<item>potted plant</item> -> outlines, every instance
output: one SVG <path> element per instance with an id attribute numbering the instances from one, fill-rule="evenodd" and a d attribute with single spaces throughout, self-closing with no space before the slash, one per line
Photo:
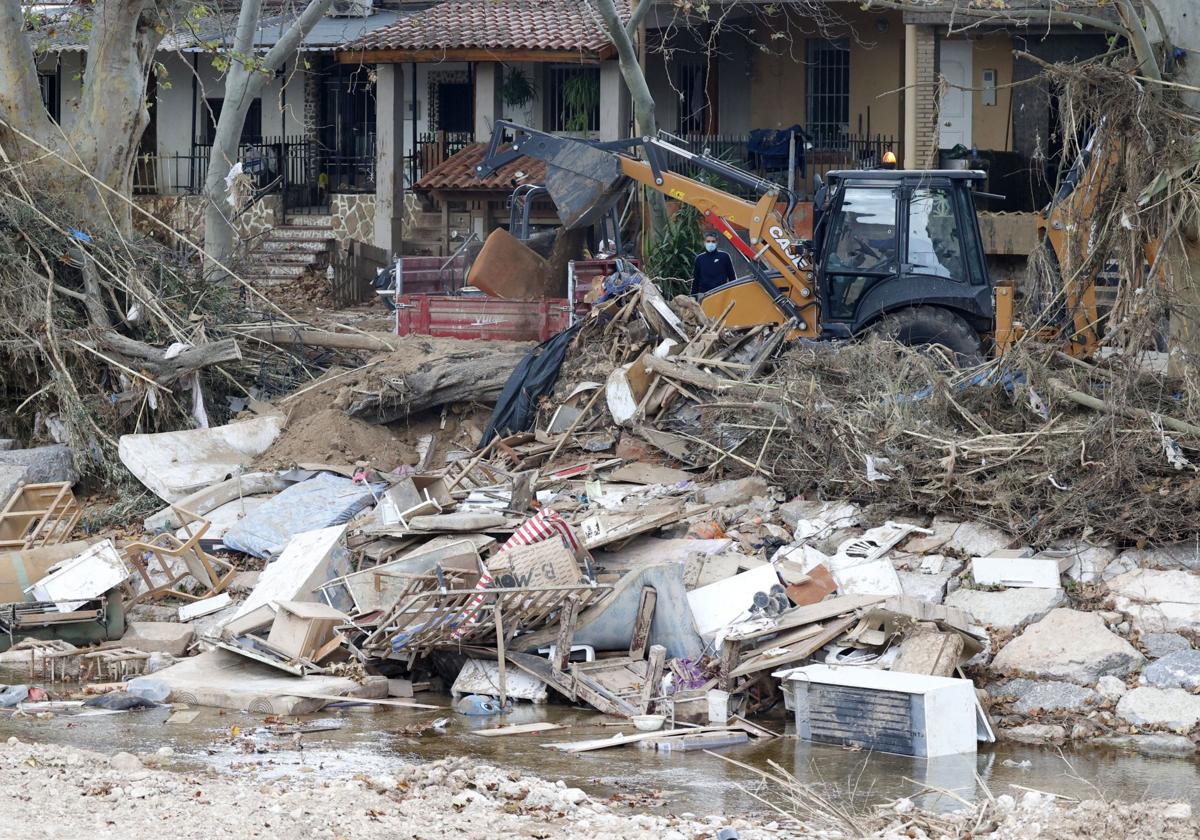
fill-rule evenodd
<path id="1" fill-rule="evenodd" d="M 512 68 L 504 67 L 500 93 L 502 101 L 506 106 L 519 109 L 525 108 L 536 96 L 536 90 L 533 83 L 525 71 L 517 67 Z"/>

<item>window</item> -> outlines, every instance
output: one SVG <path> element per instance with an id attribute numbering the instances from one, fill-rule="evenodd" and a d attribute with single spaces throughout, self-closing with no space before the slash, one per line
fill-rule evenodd
<path id="1" fill-rule="evenodd" d="M 806 129 L 815 147 L 829 149 L 844 148 L 849 128 L 849 39 L 808 39 L 807 44 L 806 97 Z"/>
<path id="2" fill-rule="evenodd" d="M 246 115 L 241 132 L 240 144 L 250 144 L 260 142 L 262 138 L 262 120 L 261 99 L 255 99 L 251 103 Z M 215 138 L 216 124 L 219 119 L 223 104 L 223 98 L 209 98 L 204 100 L 201 117 L 204 122 L 202 136 L 200 142 L 205 145 L 211 145 Z"/>
<path id="3" fill-rule="evenodd" d="M 57 73 L 46 73 L 38 75 L 43 104 L 51 118 L 57 123 L 60 119 L 59 90 L 59 82 Z"/>
<path id="4" fill-rule="evenodd" d="M 696 134 L 705 134 L 709 108 L 707 96 L 707 68 L 701 64 L 682 63 L 675 65 L 675 85 L 679 98 L 677 133 L 681 135 Z"/>
<path id="5" fill-rule="evenodd" d="M 582 133 L 600 131 L 600 72 L 598 67 L 590 67 L 550 65 L 546 70 L 544 125 L 548 131 Z"/>
<path id="6" fill-rule="evenodd" d="M 954 209 L 953 196 L 948 189 L 914 189 L 911 195 L 908 226 L 907 261 L 916 273 L 963 281 L 968 280 L 957 219 Z"/>
<path id="7" fill-rule="evenodd" d="M 826 249 L 825 266 L 829 287 L 829 312 L 833 319 L 848 320 L 853 318 L 859 302 L 867 291 L 896 273 L 896 238 L 897 190 L 885 187 L 869 188 L 846 188 L 838 215 L 833 220 L 831 245 Z"/>

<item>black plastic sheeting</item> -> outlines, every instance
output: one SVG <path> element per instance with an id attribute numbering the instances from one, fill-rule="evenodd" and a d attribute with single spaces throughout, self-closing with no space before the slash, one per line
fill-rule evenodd
<path id="1" fill-rule="evenodd" d="M 514 369 L 500 395 L 480 442 L 480 447 L 487 445 L 496 436 L 505 436 L 529 430 L 534 423 L 537 400 L 553 391 L 568 346 L 583 322 L 579 322 L 554 336 L 530 351 Z"/>

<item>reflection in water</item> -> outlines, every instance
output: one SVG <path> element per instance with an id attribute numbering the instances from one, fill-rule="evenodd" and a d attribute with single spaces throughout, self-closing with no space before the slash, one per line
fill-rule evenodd
<path id="1" fill-rule="evenodd" d="M 357 708 L 342 712 L 327 710 L 316 718 L 341 717 L 346 724 L 339 730 L 305 735 L 298 750 L 291 740 L 260 732 L 261 716 L 203 708 L 195 721 L 187 725 L 167 724 L 169 708 L 76 719 L 63 715 L 45 721 L 0 717 L 0 742 L 13 734 L 24 740 L 63 743 L 110 754 L 122 750 L 143 754 L 171 745 L 176 766 L 252 769 L 263 777 L 312 772 L 322 775 L 379 774 L 406 762 L 465 755 L 584 788 L 593 794 L 659 794 L 664 811 L 704 815 L 762 811 L 764 807 L 738 787 L 759 788 L 753 773 L 702 753 L 662 754 L 632 746 L 572 755 L 544 748 L 545 743 L 605 737 L 630 728 L 599 725 L 613 720 L 588 710 L 523 704 L 503 719 L 504 724 L 550 720 L 566 728 L 542 734 L 480 739 L 469 731 L 498 725 L 497 718 L 468 718 L 453 714 L 448 734 L 411 737 L 393 734 L 405 726 L 447 713 Z M 1087 750 L 1062 757 L 1054 750 L 1006 745 L 977 754 L 928 760 L 863 752 L 801 742 L 789 737 L 723 751 L 741 762 L 766 769 L 772 759 L 805 782 L 820 785 L 861 807 L 907 796 L 930 808 L 955 808 L 961 804 L 951 796 L 928 789 L 944 789 L 970 802 L 987 797 L 975 776 L 994 794 L 1021 794 L 1016 785 L 1072 796 L 1128 799 L 1179 798 L 1200 806 L 1200 780 L 1195 762 Z M 248 754 L 234 744 L 228 732 L 235 725 L 271 751 Z M 777 731 L 791 731 L 782 718 L 763 722 Z M 424 698 L 424 702 L 450 703 L 447 697 Z M 1005 765 L 1030 760 L 1029 769 Z"/>

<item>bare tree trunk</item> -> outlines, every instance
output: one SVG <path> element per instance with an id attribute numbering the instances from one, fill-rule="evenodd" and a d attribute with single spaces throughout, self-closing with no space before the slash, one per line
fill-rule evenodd
<path id="1" fill-rule="evenodd" d="M 139 141 L 149 118 L 146 101 L 147 80 L 154 54 L 178 7 L 175 0 L 97 0 L 91 12 L 86 69 L 84 73 L 80 109 L 69 136 L 52 123 L 43 105 L 36 73 L 36 63 L 24 25 L 20 0 L 0 0 L 0 121 L 0 142 L 28 162 L 22 171 L 36 176 L 38 183 L 73 194 L 81 226 L 94 230 L 109 223 L 126 232 L 132 227 L 132 213 L 127 201 Z"/>
<path id="2" fill-rule="evenodd" d="M 655 104 L 638 57 L 634 42 L 641 24 L 652 5 L 652 0 L 639 0 L 627 23 L 622 23 L 616 10 L 613 0 L 596 0 L 597 6 L 605 23 L 609 36 L 617 50 L 620 70 L 631 97 L 636 129 L 640 136 L 657 136 L 658 129 L 655 112 Z M 661 231 L 666 227 L 667 217 L 664 196 L 651 190 L 648 194 L 652 217 L 653 229 Z"/>
<path id="3" fill-rule="evenodd" d="M 224 101 L 217 122 L 205 185 L 206 198 L 204 247 L 208 261 L 205 268 L 207 277 L 216 278 L 224 276 L 223 267 L 233 258 L 237 237 L 232 220 L 239 209 L 231 204 L 226 180 L 238 158 L 240 139 L 246 116 L 253 101 L 261 95 L 267 82 L 296 51 L 305 35 L 309 33 L 330 5 L 331 0 L 311 0 L 300 15 L 261 60 L 253 55 L 254 36 L 261 14 L 262 0 L 243 0 L 225 85 Z"/>

